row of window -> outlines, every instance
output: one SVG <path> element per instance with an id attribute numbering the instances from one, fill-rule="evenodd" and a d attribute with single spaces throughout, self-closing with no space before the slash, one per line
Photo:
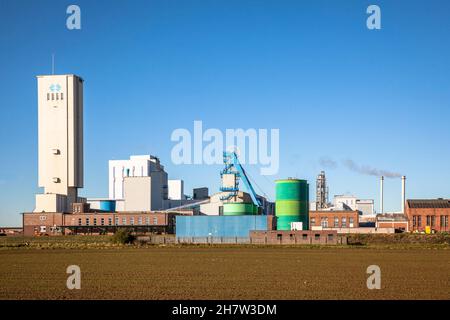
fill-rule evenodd
<path id="1" fill-rule="evenodd" d="M 112 226 L 113 224 L 113 220 L 110 216 L 107 220 L 107 224 L 104 223 L 106 223 L 105 218 L 86 218 L 84 219 L 85 223 L 84 225 L 89 226 L 91 225 L 91 219 L 93 223 L 92 225 L 95 226 L 99 225 L 102 226 L 106 226 L 104 225 Z M 118 226 L 119 225 L 135 225 L 135 218 L 131 216 L 128 220 L 126 216 L 121 218 L 119 217 L 115 217 L 114 225 Z M 144 217 L 138 217 L 137 221 L 137 225 L 152 225 L 150 224 L 157 225 L 158 223 L 158 218 L 154 216 L 152 220 L 151 217 L 145 217 L 145 219 L 142 218 Z M 83 219 L 79 217 L 78 221 L 78 225 L 81 226 L 83 225 Z"/>
<path id="2" fill-rule="evenodd" d="M 320 234 L 314 234 L 314 239 L 316 240 L 320 240 L 321 236 Z M 304 234 L 306 233 L 302 234 L 302 240 L 308 240 L 308 234 Z M 333 240 L 334 237 L 333 234 L 328 234 L 327 236 L 328 240 Z M 289 234 L 290 240 L 294 240 L 295 239 L 295 235 L 293 234 Z M 277 240 L 281 240 L 282 238 L 282 234 L 277 234 Z"/>
<path id="3" fill-rule="evenodd" d="M 325 228 L 327 228 L 329 225 L 328 221 L 328 217 L 321 217 L 321 226 Z M 341 220 L 341 227 L 343 228 L 347 227 L 347 217 L 342 217 Z M 333 227 L 338 228 L 339 226 L 339 217 L 334 217 L 333 222 Z M 316 219 L 317 218 L 313 217 L 310 220 L 310 225 L 313 226 L 316 224 Z M 349 217 L 348 221 L 349 223 L 349 225 L 353 225 L 354 221 L 354 219 L 353 217 Z"/>
<path id="4" fill-rule="evenodd" d="M 48 102 L 50 100 L 61 100 L 65 99 L 63 98 L 63 94 L 62 92 L 60 93 L 47 93 L 47 98 Z"/>
<path id="5" fill-rule="evenodd" d="M 436 226 L 436 220 L 437 216 L 433 215 L 427 215 L 426 218 L 426 225 L 432 227 L 432 228 Z M 450 217 L 447 215 L 442 215 L 440 216 L 439 217 L 440 227 L 443 228 L 447 228 L 449 225 L 448 218 Z M 420 215 L 414 215 L 413 218 L 413 227 L 421 227 L 422 225 L 422 216 Z"/>

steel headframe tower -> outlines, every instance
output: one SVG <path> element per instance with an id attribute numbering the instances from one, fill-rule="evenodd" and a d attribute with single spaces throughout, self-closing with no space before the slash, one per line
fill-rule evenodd
<path id="1" fill-rule="evenodd" d="M 316 185 L 316 208 L 317 210 L 322 209 L 324 209 L 328 207 L 328 188 L 326 182 L 325 172 L 321 171 L 319 175 L 317 176 Z"/>

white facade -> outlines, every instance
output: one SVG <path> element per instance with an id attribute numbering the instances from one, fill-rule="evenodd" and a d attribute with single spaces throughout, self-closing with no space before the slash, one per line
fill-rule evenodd
<path id="1" fill-rule="evenodd" d="M 124 177 L 152 177 L 155 181 L 159 181 L 163 190 L 163 195 L 164 199 L 167 199 L 167 189 L 168 187 L 167 174 L 164 170 L 164 168 L 160 163 L 158 158 L 148 155 L 143 155 L 139 156 L 130 156 L 130 160 L 109 160 L 109 198 L 117 200 L 124 199 Z"/>
<path id="2" fill-rule="evenodd" d="M 355 196 L 351 195 L 335 195 L 334 197 L 333 204 L 335 208 L 335 209 L 344 210 L 357 210 L 357 206 L 356 201 L 357 203 L 357 199 Z"/>
<path id="3" fill-rule="evenodd" d="M 357 210 L 361 211 L 362 213 L 362 215 L 371 216 L 375 214 L 374 207 L 374 200 L 372 199 L 358 199 L 356 205 Z"/>
<path id="4" fill-rule="evenodd" d="M 173 200 L 183 200 L 185 199 L 184 190 L 184 181 L 179 179 L 177 180 L 172 179 L 168 180 L 168 199 Z"/>
<path id="5" fill-rule="evenodd" d="M 35 212 L 71 212 L 71 203 L 82 201 L 78 196 L 78 188 L 83 188 L 83 81 L 80 77 L 73 75 L 45 75 L 37 77 L 38 83 L 38 186 L 44 188 L 44 193 L 36 195 L 36 203 Z"/>

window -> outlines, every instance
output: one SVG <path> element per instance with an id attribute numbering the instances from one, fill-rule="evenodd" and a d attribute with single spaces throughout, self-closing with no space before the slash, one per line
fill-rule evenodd
<path id="1" fill-rule="evenodd" d="M 417 225 L 417 216 L 414 215 L 413 218 L 413 227 L 416 227 Z"/>
<path id="2" fill-rule="evenodd" d="M 315 240 L 320 240 L 320 234 L 315 234 Z"/>
<path id="3" fill-rule="evenodd" d="M 56 93 L 56 100 L 59 100 L 59 93 Z"/>
<path id="4" fill-rule="evenodd" d="M 321 220 L 321 225 L 323 228 L 327 228 L 328 226 L 328 218 L 326 217 L 322 217 Z"/>
<path id="5" fill-rule="evenodd" d="M 335 228 L 339 227 L 339 218 L 338 217 L 334 217 L 334 227 L 337 227 Z"/>
<path id="6" fill-rule="evenodd" d="M 417 216 L 417 226 L 420 227 L 422 226 L 422 216 L 418 215 L 420 216 Z"/>
<path id="7" fill-rule="evenodd" d="M 331 241 L 333 240 L 333 234 L 328 234 L 328 240 Z"/>
<path id="8" fill-rule="evenodd" d="M 282 238 L 282 234 L 277 234 L 277 240 L 281 240 Z"/>
<path id="9" fill-rule="evenodd" d="M 302 234 L 302 238 L 303 240 L 307 240 L 308 236 L 307 234 Z"/>
<path id="10" fill-rule="evenodd" d="M 130 220 L 130 225 L 134 225 L 134 217 L 131 217 Z"/>
<path id="11" fill-rule="evenodd" d="M 110 216 L 108 219 L 108 225 L 111 226 L 112 224 L 112 219 Z"/>
<path id="12" fill-rule="evenodd" d="M 47 93 L 47 100 L 50 100 L 50 95 L 51 94 Z"/>
<path id="13" fill-rule="evenodd" d="M 429 226 L 431 225 L 431 217 L 432 216 L 428 215 L 426 217 L 426 225 Z"/>
<path id="14" fill-rule="evenodd" d="M 93 225 L 96 226 L 97 224 L 97 218 L 94 218 L 93 221 Z"/>
<path id="15" fill-rule="evenodd" d="M 153 220 L 153 224 L 156 225 L 158 224 L 158 220 L 157 217 L 154 217 Z"/>
<path id="16" fill-rule="evenodd" d="M 91 219 L 87 218 L 85 220 L 86 223 L 85 223 L 88 227 L 90 224 L 90 220 Z"/>
<path id="17" fill-rule="evenodd" d="M 142 225 L 142 218 L 140 215 L 138 218 L 138 225 Z"/>
<path id="18" fill-rule="evenodd" d="M 123 217 L 122 220 L 122 225 L 127 225 L 127 221 L 126 217 Z"/>
<path id="19" fill-rule="evenodd" d="M 146 219 L 146 225 L 150 225 L 150 217 L 147 216 Z"/>
<path id="20" fill-rule="evenodd" d="M 63 99 L 63 93 L 61 91 L 61 97 L 60 95 L 62 101 Z"/>
<path id="21" fill-rule="evenodd" d="M 343 217 L 341 221 L 341 226 L 342 228 L 346 228 L 347 226 L 347 221 L 346 217 Z"/>
<path id="22" fill-rule="evenodd" d="M 314 217 L 313 216 L 310 220 L 311 227 L 312 226 L 316 225 L 315 224 L 315 222 L 316 222 Z"/>
<path id="23" fill-rule="evenodd" d="M 105 219 L 103 218 L 101 218 L 101 226 L 104 226 L 105 222 Z"/>
<path id="24" fill-rule="evenodd" d="M 353 216 L 352 218 L 351 216 L 349 219 L 349 225 L 352 226 L 353 226 L 354 220 Z"/>
<path id="25" fill-rule="evenodd" d="M 448 217 L 446 214 L 444 221 L 444 227 L 447 228 L 448 228 L 449 224 L 448 223 Z"/>
<path id="26" fill-rule="evenodd" d="M 78 225 L 81 226 L 82 224 L 82 220 L 80 217 L 78 220 Z"/>
<path id="27" fill-rule="evenodd" d="M 437 217 L 433 215 L 432 217 L 431 215 L 431 227 L 435 227 L 436 218 Z"/>
<path id="28" fill-rule="evenodd" d="M 116 217 L 115 220 L 115 225 L 120 225 L 120 221 L 119 217 Z"/>
<path id="29" fill-rule="evenodd" d="M 52 93 L 51 96 L 51 100 L 54 100 L 54 93 Z"/>

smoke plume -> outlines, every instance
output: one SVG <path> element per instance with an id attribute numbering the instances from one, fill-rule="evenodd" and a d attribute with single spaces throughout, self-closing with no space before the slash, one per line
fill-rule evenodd
<path id="1" fill-rule="evenodd" d="M 325 168 L 335 169 L 337 166 L 337 162 L 330 158 L 331 157 L 323 156 L 325 157 L 321 157 L 319 160 L 320 165 Z"/>
<path id="2" fill-rule="evenodd" d="M 364 165 L 360 165 L 356 164 L 353 160 L 349 159 L 347 159 L 343 161 L 344 166 L 353 171 L 362 174 L 376 176 L 383 176 L 389 178 L 394 178 L 401 177 L 400 173 L 393 172 L 385 170 L 382 170 L 368 166 Z"/>

